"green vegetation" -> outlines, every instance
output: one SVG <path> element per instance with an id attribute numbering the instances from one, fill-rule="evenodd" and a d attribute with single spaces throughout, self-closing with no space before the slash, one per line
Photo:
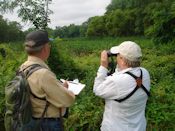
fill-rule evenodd
<path id="1" fill-rule="evenodd" d="M 146 111 L 147 122 L 147 131 L 173 131 L 175 128 L 175 76 L 175 0 L 112 0 L 110 4 L 107 8 L 106 13 L 102 16 L 96 16 L 91 18 L 79 26 L 72 24 L 68 26 L 61 27 L 57 26 L 55 30 L 47 28 L 50 37 L 55 39 L 53 43 L 51 54 L 48 63 L 51 68 L 56 74 L 58 78 L 68 78 L 70 79 L 79 78 L 81 82 L 86 84 L 86 87 L 77 98 L 76 102 L 70 109 L 70 113 L 69 117 L 65 122 L 66 130 L 73 131 L 82 131 L 87 130 L 98 131 L 101 123 L 104 105 L 103 100 L 95 96 L 92 91 L 93 83 L 99 65 L 99 61 L 100 52 L 105 49 L 109 49 L 111 46 L 116 45 L 125 40 L 130 40 L 134 41 L 140 45 L 144 53 L 142 66 L 149 70 L 151 77 L 151 96 L 148 101 L 148 105 Z M 6 21 L 0 14 L 0 87 L 0 130 L 4 130 L 3 126 L 4 106 L 4 88 L 8 81 L 15 75 L 15 71 L 26 58 L 22 44 L 15 42 L 23 40 L 26 33 L 35 29 L 30 28 L 28 31 L 23 32 L 19 23 Z M 49 15 L 52 12 L 48 9 L 44 9 L 45 5 L 43 0 L 31 0 L 27 3 L 23 0 L 18 3 L 18 0 L 9 1 L 5 0 L 0 2 L 1 12 L 13 9 L 20 6 L 18 14 L 24 21 L 30 21 L 37 29 L 46 28 L 49 21 Z M 48 0 L 47 6 L 53 0 Z M 82 37 L 76 40 L 75 37 Z"/>
<path id="2" fill-rule="evenodd" d="M 67 131 L 73 131 L 77 130 L 80 131 L 89 130 L 98 131 L 101 123 L 104 106 L 103 100 L 95 96 L 92 91 L 93 87 L 93 83 L 99 64 L 100 52 L 105 49 L 109 49 L 111 46 L 116 45 L 125 40 L 131 40 L 139 43 L 143 51 L 143 61 L 142 66 L 148 69 L 150 73 L 151 77 L 151 93 L 146 110 L 146 115 L 148 123 L 147 126 L 147 130 L 150 131 L 160 130 L 161 131 L 173 131 L 175 128 L 175 91 L 174 87 L 175 83 L 175 43 L 170 43 L 166 45 L 156 45 L 148 39 L 144 38 L 128 37 L 129 38 L 123 37 L 125 38 L 112 38 L 90 39 L 78 39 L 60 40 L 54 41 L 53 45 L 50 60 L 49 58 L 48 63 L 52 69 L 56 74 L 58 78 L 69 78 L 70 80 L 75 78 L 79 78 L 81 82 L 86 84 L 85 88 L 76 99 L 75 103 L 70 109 L 70 113 L 69 118 L 65 120 L 65 127 Z M 0 62 L 1 60 L 0 73 L 1 77 L 0 82 L 0 105 L 1 125 L 2 123 L 4 112 L 4 88 L 6 84 L 14 75 L 15 71 L 18 67 L 26 58 L 22 45 L 19 43 L 14 44 L 10 43 L 11 44 L 0 44 L 0 49 L 5 49 L 5 56 L 0 53 Z M 4 130 L 1 126 L 0 129 Z"/>
<path id="3" fill-rule="evenodd" d="M 22 26 L 21 28 L 20 24 L 14 21 L 12 22 L 6 21 L 8 20 L 3 19 L 3 16 L 0 15 L 0 42 L 8 42 L 15 41 L 19 41 L 24 39 L 24 34 L 21 30 Z"/>

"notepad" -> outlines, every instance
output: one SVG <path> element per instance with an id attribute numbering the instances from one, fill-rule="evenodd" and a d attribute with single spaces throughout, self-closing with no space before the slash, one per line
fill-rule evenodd
<path id="1" fill-rule="evenodd" d="M 68 83 L 68 90 L 72 91 L 75 95 L 77 95 L 84 89 L 85 85 L 86 84 L 79 83 L 79 81 L 77 79 L 73 81 L 67 81 Z M 60 79 L 60 82 L 61 80 L 64 84 L 65 80 L 64 79 Z"/>

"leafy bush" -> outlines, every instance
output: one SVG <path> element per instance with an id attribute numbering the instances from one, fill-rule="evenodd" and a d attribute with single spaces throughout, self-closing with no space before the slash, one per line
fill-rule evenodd
<path id="1" fill-rule="evenodd" d="M 5 97 L 4 90 L 5 85 L 6 87 L 7 82 L 9 82 L 15 74 L 15 72 L 23 61 L 25 57 L 25 53 L 24 52 L 20 50 L 22 48 L 21 43 L 9 44 L 5 43 L 7 44 L 0 44 L 0 49 L 3 50 L 4 54 L 0 53 L 0 79 L 1 77 L 0 82 L 0 130 L 5 130 L 4 127 L 3 121 L 5 108 L 4 103 L 5 105 L 4 95 Z"/>
<path id="2" fill-rule="evenodd" d="M 173 40 L 175 36 L 174 28 L 175 26 L 174 22 L 175 20 L 175 12 L 172 12 L 171 7 L 170 8 L 171 3 L 170 2 L 165 4 L 160 2 L 161 3 L 153 3 L 148 6 L 145 10 L 146 14 L 145 19 L 145 24 L 147 21 L 147 24 L 149 19 L 150 23 L 149 22 L 148 26 L 145 26 L 145 35 L 147 36 L 151 36 L 156 43 L 158 44 L 167 43 L 173 41 Z"/>
<path id="3" fill-rule="evenodd" d="M 48 61 L 49 66 L 52 70 L 57 76 L 59 78 L 69 79 L 70 78 L 77 78 L 83 76 L 82 73 L 81 69 L 80 71 L 76 66 L 75 68 L 74 62 L 69 56 L 66 51 L 66 49 L 63 49 L 61 44 L 56 42 L 55 40 L 52 44 L 51 53 L 49 58 Z"/>

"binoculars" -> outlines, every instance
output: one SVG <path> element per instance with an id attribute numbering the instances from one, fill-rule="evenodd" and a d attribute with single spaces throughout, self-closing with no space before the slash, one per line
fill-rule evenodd
<path id="1" fill-rule="evenodd" d="M 109 50 L 108 49 L 107 54 L 108 57 L 117 56 L 117 54 L 110 53 L 112 52 Z"/>
<path id="2" fill-rule="evenodd" d="M 109 70 L 109 72 L 107 74 L 108 76 L 114 73 L 115 72 L 116 64 L 113 57 L 114 55 L 116 58 L 117 54 L 113 54 L 109 49 L 107 52 L 108 59 L 109 57 L 110 59 L 108 64 Z"/>

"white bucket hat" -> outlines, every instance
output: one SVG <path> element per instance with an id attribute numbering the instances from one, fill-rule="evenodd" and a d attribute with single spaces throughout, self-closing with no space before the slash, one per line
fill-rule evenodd
<path id="1" fill-rule="evenodd" d="M 135 43 L 136 42 L 129 41 L 126 41 L 122 42 L 119 46 L 115 46 L 110 49 L 110 52 L 113 54 L 120 54 L 125 58 L 131 61 L 138 61 L 142 56 L 142 54 L 140 46 Z"/>

